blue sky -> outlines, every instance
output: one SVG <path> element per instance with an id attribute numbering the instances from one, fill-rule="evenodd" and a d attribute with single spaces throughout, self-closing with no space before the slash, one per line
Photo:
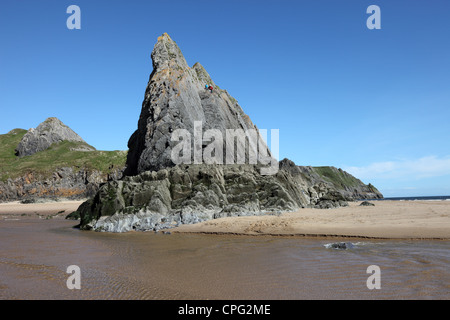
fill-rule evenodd
<path id="1" fill-rule="evenodd" d="M 0 134 L 13 129 L 35 127 L 49 116 L 58 117 L 99 150 L 127 150 L 127 140 L 136 128 L 148 79 L 152 69 L 150 54 L 158 36 L 166 31 L 178 43 L 190 66 L 199 61 L 218 84 L 236 98 L 255 124 L 262 129 L 280 129 L 280 158 L 288 157 L 299 165 L 330 165 L 347 170 L 365 182 L 374 184 L 387 196 L 450 195 L 450 13 L 450 2 L 445 0 L 421 1 L 348 0 L 268 1 L 195 1 L 53 0 L 29 1 L 2 0 L 0 14 Z M 370 30 L 366 27 L 367 7 L 374 4 L 381 8 L 381 30 Z M 81 8 L 81 30 L 68 30 L 66 8 L 73 3 Z"/>

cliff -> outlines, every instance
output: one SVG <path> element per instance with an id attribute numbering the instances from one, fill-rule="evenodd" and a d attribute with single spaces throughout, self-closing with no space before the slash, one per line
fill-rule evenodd
<path id="1" fill-rule="evenodd" d="M 275 163 L 268 147 L 260 138 L 260 132 L 233 97 L 216 85 L 207 72 L 198 62 L 190 69 L 177 44 L 165 33 L 158 40 L 152 52 L 153 69 L 145 93 L 137 129 L 130 138 L 125 177 L 116 181 L 110 181 L 102 185 L 94 197 L 83 203 L 73 217 L 80 216 L 80 228 L 102 231 L 122 232 L 132 230 L 155 230 L 227 216 L 274 214 L 306 207 L 323 208 L 333 208 L 348 205 L 347 201 L 362 197 L 382 196 L 342 170 L 331 168 L 327 171 L 323 168 L 301 167 L 287 159 Z M 225 139 L 231 132 L 235 134 L 231 140 Z M 213 90 L 208 90 L 204 85 L 211 85 Z M 183 162 L 178 162 L 181 150 Z M 210 133 L 206 138 L 202 131 Z"/>
<path id="2" fill-rule="evenodd" d="M 129 151 L 127 161 L 126 175 L 135 175 L 149 170 L 156 171 L 176 165 L 172 160 L 172 150 L 178 142 L 172 140 L 172 133 L 176 130 L 189 132 L 193 140 L 200 134 L 209 130 L 214 130 L 225 138 L 227 129 L 243 130 L 239 132 L 259 131 L 235 100 L 226 91 L 219 88 L 214 82 L 201 64 L 197 62 L 191 69 L 187 64 L 181 50 L 168 34 L 164 34 L 158 38 L 151 55 L 153 63 L 153 69 L 146 90 L 137 129 L 128 142 Z M 193 150 L 190 157 L 193 163 L 196 151 L 202 152 L 205 148 L 205 141 L 200 137 L 199 145 L 202 150 Z M 195 132 L 197 122 L 201 126 L 202 132 Z M 224 141 L 222 156 L 225 156 L 227 141 Z M 212 91 L 205 89 L 205 84 L 213 87 Z M 195 141 L 190 141 L 190 145 L 195 149 Z M 256 149 L 256 145 L 250 145 L 251 149 Z"/>

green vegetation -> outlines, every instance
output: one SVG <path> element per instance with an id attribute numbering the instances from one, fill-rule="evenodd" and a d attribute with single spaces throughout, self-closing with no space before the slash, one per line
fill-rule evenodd
<path id="1" fill-rule="evenodd" d="M 330 182 L 337 187 L 345 189 L 345 187 L 355 187 L 363 183 L 362 182 L 349 174 L 347 174 L 343 171 L 332 167 L 324 166 L 326 167 L 313 167 L 313 170 L 318 174 L 325 180 Z"/>
<path id="2" fill-rule="evenodd" d="M 0 181 L 5 181 L 9 178 L 16 178 L 24 175 L 30 172 L 46 177 L 50 177 L 58 168 L 65 167 L 71 167 L 75 169 L 97 170 L 106 174 L 110 172 L 112 167 L 118 168 L 125 166 L 127 151 L 75 151 L 72 149 L 79 149 L 83 147 L 90 146 L 85 143 L 64 141 L 60 143 L 54 144 L 46 150 L 37 153 L 33 155 L 20 158 L 15 155 L 15 149 L 24 135 L 28 131 L 21 129 L 15 129 L 6 134 L 0 135 Z"/>
<path id="3" fill-rule="evenodd" d="M 27 131 L 22 129 L 14 129 L 6 134 L 0 135 L 0 171 L 2 174 L 4 170 L 2 168 L 7 164 L 15 160 L 16 158 L 15 153 L 15 149 Z"/>

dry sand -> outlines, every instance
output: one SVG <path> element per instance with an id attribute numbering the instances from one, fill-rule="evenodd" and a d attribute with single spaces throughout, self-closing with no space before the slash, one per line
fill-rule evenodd
<path id="1" fill-rule="evenodd" d="M 301 209 L 295 212 L 284 213 L 279 216 L 270 215 L 262 216 L 235 217 L 212 220 L 193 225 L 185 225 L 175 228 L 172 232 L 226 234 L 261 235 L 327 237 L 342 237 L 408 239 L 450 239 L 450 201 L 374 201 L 375 206 L 359 206 L 360 202 L 352 202 L 349 207 L 333 209 Z"/>
<path id="2" fill-rule="evenodd" d="M 0 203 L 0 220 L 12 220 L 34 218 L 65 218 L 66 216 L 74 211 L 76 211 L 83 201 L 63 201 L 40 203 L 23 204 L 17 201 L 17 202 Z"/>
<path id="3" fill-rule="evenodd" d="M 360 202 L 352 202 L 349 207 L 333 209 L 301 209 L 295 212 L 284 213 L 278 216 L 274 215 L 222 218 L 191 225 L 185 225 L 172 229 L 171 232 L 190 233 L 261 235 L 325 237 L 389 238 L 396 239 L 450 239 L 450 201 L 374 201 L 375 207 L 359 206 Z M 22 204 L 18 202 L 4 203 L 0 204 L 0 220 L 19 220 L 31 218 L 64 218 L 70 213 L 76 210 L 83 201 L 59 201 L 55 202 L 28 204 Z"/>

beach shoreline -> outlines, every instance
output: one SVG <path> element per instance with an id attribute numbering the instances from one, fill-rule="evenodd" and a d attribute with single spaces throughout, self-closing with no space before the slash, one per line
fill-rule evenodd
<path id="1" fill-rule="evenodd" d="M 376 206 L 360 206 L 361 201 L 350 202 L 348 207 L 344 207 L 332 209 L 314 209 L 310 208 L 300 209 L 294 212 L 287 212 L 276 215 L 271 214 L 252 216 L 230 217 L 210 220 L 195 224 L 187 224 L 166 230 L 174 233 L 224 235 L 264 236 L 287 237 L 372 239 L 400 239 L 423 240 L 450 240 L 450 201 L 410 201 L 385 200 L 381 201 L 372 201 Z M 23 204 L 19 202 L 0 203 L 0 221 L 32 219 L 63 219 L 72 212 L 77 210 L 83 201 L 57 201 L 53 202 Z"/>
<path id="2" fill-rule="evenodd" d="M 19 201 L 0 203 L 0 220 L 35 219 L 64 218 L 69 214 L 77 210 L 80 205 L 85 201 L 83 200 L 63 200 L 59 201 L 53 201 L 33 203 L 22 203 Z"/>
<path id="3" fill-rule="evenodd" d="M 271 236 L 291 236 L 300 237 L 378 239 L 443 240 L 450 240 L 450 201 L 407 201 L 385 200 L 383 201 L 372 201 L 376 206 L 360 206 L 361 201 L 349 203 L 349 207 L 344 207 L 333 209 L 300 209 L 294 212 L 283 213 L 278 216 L 271 215 L 257 216 L 230 217 L 211 220 L 192 225 L 184 225 L 174 228 L 170 232 L 226 235 Z"/>

